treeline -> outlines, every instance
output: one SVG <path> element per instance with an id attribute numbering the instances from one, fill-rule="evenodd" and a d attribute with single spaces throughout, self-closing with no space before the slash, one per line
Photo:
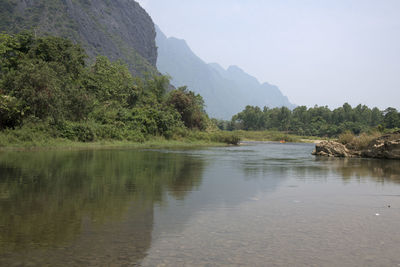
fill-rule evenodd
<path id="1" fill-rule="evenodd" d="M 156 76 L 145 78 L 133 77 L 126 66 L 118 62 L 111 62 L 105 57 L 98 57 L 93 64 L 86 64 L 87 56 L 82 48 L 66 39 L 51 36 L 35 38 L 30 32 L 16 35 L 0 34 L 0 133 L 14 131 L 18 129 L 35 129 L 44 133 L 51 138 L 62 138 L 85 142 L 106 139 L 112 139 L 134 141 L 143 141 L 150 136 L 161 136 L 168 138 L 183 136 L 191 129 L 202 131 L 213 125 L 204 110 L 204 102 L 201 96 L 193 93 L 185 87 L 169 91 L 169 79 L 165 76 Z"/>
<path id="2" fill-rule="evenodd" d="M 353 108 L 347 102 L 343 106 L 332 110 L 325 106 L 317 106 L 310 108 L 304 106 L 300 106 L 292 110 L 285 107 L 271 109 L 266 107 L 263 110 L 258 107 L 248 106 L 241 112 L 234 116 L 230 122 L 216 121 L 219 128 L 230 130 L 278 130 L 299 135 L 312 136 L 325 136 L 332 137 L 348 131 L 358 134 L 374 130 L 382 131 L 388 129 L 400 128 L 400 113 L 394 108 L 388 108 L 382 111 L 375 107 L 371 109 L 364 105 L 359 105 Z"/>

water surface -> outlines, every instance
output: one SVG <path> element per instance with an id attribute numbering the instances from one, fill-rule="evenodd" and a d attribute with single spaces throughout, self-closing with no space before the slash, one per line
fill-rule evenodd
<path id="1" fill-rule="evenodd" d="M 396 161 L 316 158 L 310 155 L 314 145 L 301 144 L 250 143 L 245 146 L 184 150 L 114 150 L 30 152 L 0 152 L 0 266 L 234 266 L 398 266 L 400 262 L 400 230 L 400 163 Z"/>

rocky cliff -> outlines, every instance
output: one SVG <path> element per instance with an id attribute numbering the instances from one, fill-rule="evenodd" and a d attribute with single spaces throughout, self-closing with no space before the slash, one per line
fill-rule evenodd
<path id="1" fill-rule="evenodd" d="M 139 75 L 149 72 L 156 73 L 157 48 L 155 42 L 155 29 L 152 19 L 138 3 L 132 0 L 0 0 L 0 32 L 16 33 L 25 30 L 31 30 L 37 35 L 51 34 L 69 38 L 82 45 L 92 60 L 98 55 L 106 55 L 111 61 L 120 59 L 126 63 L 134 74 Z"/>
<path id="2" fill-rule="evenodd" d="M 248 74 L 236 66 L 232 66 L 226 69 L 215 63 L 207 64 L 192 51 L 185 41 L 173 37 L 167 38 L 158 27 L 157 32 L 156 43 L 159 48 L 158 55 L 157 66 L 160 72 L 168 74 L 172 77 L 172 84 L 177 87 L 187 85 L 189 89 L 202 95 L 206 104 L 206 109 L 210 116 L 218 118 L 230 120 L 232 116 L 238 113 L 244 109 L 246 105 L 275 107 L 286 106 L 291 108 L 294 107 L 289 101 L 281 92 L 278 87 L 266 83 L 262 84 L 254 77 Z"/>

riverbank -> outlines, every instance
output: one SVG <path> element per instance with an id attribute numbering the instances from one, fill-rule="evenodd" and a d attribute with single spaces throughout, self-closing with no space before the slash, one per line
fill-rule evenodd
<path id="1" fill-rule="evenodd" d="M 175 135 L 170 138 L 166 138 L 162 136 L 149 136 L 140 140 L 118 139 L 109 139 L 95 138 L 95 140 L 88 142 L 84 142 L 72 139 L 53 137 L 46 132 L 31 131 L 25 129 L 24 131 L 18 130 L 12 130 L 0 132 L 0 151 L 10 151 L 43 150 L 69 150 L 92 149 L 126 148 L 133 149 L 158 148 L 188 148 L 214 146 L 239 145 L 240 139 L 236 134 L 230 132 L 216 131 L 209 132 L 197 131 L 185 131 L 179 135 Z"/>
<path id="2" fill-rule="evenodd" d="M 361 158 L 396 159 L 400 159 L 400 130 L 395 132 L 382 135 L 373 134 L 369 135 L 363 134 L 359 136 L 355 136 L 350 134 L 345 134 L 339 137 L 338 142 L 334 141 L 325 141 L 318 144 L 312 154 L 318 156 L 333 157 L 352 158 L 356 157 Z"/>
<path id="3" fill-rule="evenodd" d="M 240 137 L 242 141 L 270 141 L 281 142 L 302 143 L 319 143 L 327 139 L 313 136 L 300 136 L 277 131 L 247 131 L 239 130 L 237 131 L 233 131 L 234 134 Z"/>
<path id="4" fill-rule="evenodd" d="M 46 143 L 34 143 L 12 144 L 0 147 L 0 151 L 30 151 L 53 150 L 84 150 L 93 149 L 97 150 L 104 149 L 166 149 L 180 148 L 178 149 L 190 148 L 228 146 L 226 143 L 209 141 L 199 140 L 168 140 L 160 138 L 146 141 L 141 143 L 137 142 L 121 141 L 106 141 L 90 142 L 86 143 L 66 140 L 52 140 Z"/>
<path id="5" fill-rule="evenodd" d="M 65 138 L 55 138 L 45 132 L 39 132 L 34 130 L 30 131 L 24 130 L 10 130 L 6 132 L 0 132 L 0 151 L 51 150 L 70 150 L 93 149 L 101 149 L 124 148 L 135 149 L 158 148 L 189 148 L 215 146 L 238 145 L 242 141 L 265 141 L 280 142 L 303 143 L 313 143 L 317 144 L 325 140 L 312 137 L 299 136 L 276 131 L 232 131 L 234 132 L 222 131 L 205 132 L 199 131 L 188 131 L 183 134 L 175 136 L 169 139 L 161 136 L 154 136 L 141 140 L 127 140 L 99 139 L 89 142 L 83 142 L 76 140 L 72 140 Z"/>

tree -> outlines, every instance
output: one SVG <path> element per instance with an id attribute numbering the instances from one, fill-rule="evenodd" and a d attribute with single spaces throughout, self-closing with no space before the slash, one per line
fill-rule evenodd
<path id="1" fill-rule="evenodd" d="M 371 112 L 371 119 L 370 126 L 376 126 L 380 125 L 383 121 L 383 115 L 382 111 L 381 111 L 376 107 L 374 107 Z"/>
<path id="2" fill-rule="evenodd" d="M 85 61 L 86 55 L 81 47 L 72 43 L 71 41 L 57 37 L 46 37 L 34 38 L 29 32 L 12 36 L 4 34 L 0 36 L 0 75 L 0 85 L 5 94 L 18 98 L 26 110 L 27 115 L 31 115 L 41 119 L 45 119 L 50 116 L 54 121 L 58 121 L 66 116 L 71 119 L 80 120 L 87 116 L 91 109 L 91 100 L 81 82 L 82 73 L 85 73 Z"/>
<path id="3" fill-rule="evenodd" d="M 390 107 L 384 111 L 384 123 L 386 128 L 392 129 L 398 127 L 400 127 L 400 122 L 399 115 L 397 111 L 397 109 Z"/>
<path id="4" fill-rule="evenodd" d="M 280 125 L 279 130 L 284 131 L 288 131 L 290 126 L 291 118 L 291 111 L 286 107 L 281 107 L 279 111 L 278 118 L 279 122 L 280 120 Z"/>
<path id="5" fill-rule="evenodd" d="M 247 106 L 246 106 L 245 110 L 239 113 L 231 119 L 237 123 L 241 124 L 241 128 L 245 130 L 260 130 L 264 128 L 263 126 L 264 122 L 263 117 L 263 113 L 259 107 Z"/>
<path id="6" fill-rule="evenodd" d="M 24 115 L 24 110 L 19 100 L 14 97 L 3 95 L 0 94 L 0 130 L 2 129 L 9 128 L 13 128 L 21 124 L 22 123 L 22 119 Z"/>
<path id="7" fill-rule="evenodd" d="M 178 111 L 181 116 L 183 123 L 184 121 L 185 126 L 191 129 L 196 128 L 203 131 L 206 127 L 207 116 L 204 110 L 204 102 L 203 98 L 199 95 L 193 92 L 188 90 L 186 86 L 184 86 L 170 92 L 167 97 L 166 103 L 171 106 Z"/>
<path id="8" fill-rule="evenodd" d="M 132 95 L 137 94 L 137 89 L 134 85 L 134 80 L 127 67 L 124 65 L 118 62 L 111 63 L 106 57 L 101 56 L 97 58 L 95 63 L 91 66 L 84 83 L 88 91 L 95 95 L 100 102 L 110 102 L 115 101 L 121 103 L 122 106 L 128 106 L 128 100 Z"/>

